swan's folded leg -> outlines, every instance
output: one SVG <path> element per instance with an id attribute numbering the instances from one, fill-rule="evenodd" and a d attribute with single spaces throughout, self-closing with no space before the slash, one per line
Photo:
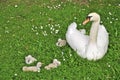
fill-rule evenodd
<path id="1" fill-rule="evenodd" d="M 81 29 L 79 30 L 82 34 L 86 34 L 86 30 L 85 29 Z"/>

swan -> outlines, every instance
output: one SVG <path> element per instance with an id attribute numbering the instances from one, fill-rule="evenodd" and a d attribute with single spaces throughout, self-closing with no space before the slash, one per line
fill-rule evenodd
<path id="1" fill-rule="evenodd" d="M 92 25 L 90 30 L 90 34 L 88 35 L 86 35 L 85 31 L 86 33 L 85 29 L 78 30 L 77 28 L 77 24 L 74 22 L 69 25 L 66 33 L 66 40 L 70 47 L 75 51 L 76 51 L 77 54 L 83 58 L 87 58 L 89 60 L 96 60 L 100 59 L 104 56 L 107 51 L 109 42 L 109 36 L 107 31 L 103 25 L 100 25 L 100 15 L 94 12 L 93 12 L 89 14 L 88 15 L 85 21 L 83 21 L 83 25 L 84 25 L 90 21 L 92 21 Z"/>

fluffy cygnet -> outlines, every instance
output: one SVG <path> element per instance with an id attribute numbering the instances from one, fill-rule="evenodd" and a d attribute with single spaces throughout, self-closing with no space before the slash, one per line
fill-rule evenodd
<path id="1" fill-rule="evenodd" d="M 37 61 L 37 59 L 36 59 L 30 55 L 29 54 L 26 58 L 25 56 L 25 60 L 26 64 L 30 64 L 34 62 L 35 61 Z"/>
<path id="2" fill-rule="evenodd" d="M 49 65 L 45 66 L 45 69 L 48 70 L 53 69 L 51 68 L 56 68 L 61 65 L 61 62 L 56 59 L 54 59 L 52 64 L 51 62 Z"/>
<path id="3" fill-rule="evenodd" d="M 33 72 L 40 72 L 40 68 L 42 65 L 41 61 L 40 63 L 39 61 L 36 66 L 23 66 L 22 70 L 26 72 L 30 71 Z"/>
<path id="4" fill-rule="evenodd" d="M 57 44 L 56 42 L 56 46 L 62 47 L 66 45 L 66 40 L 63 40 L 59 38 Z"/>

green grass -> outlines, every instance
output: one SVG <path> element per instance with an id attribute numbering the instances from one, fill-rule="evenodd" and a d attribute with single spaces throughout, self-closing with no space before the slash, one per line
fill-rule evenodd
<path id="1" fill-rule="evenodd" d="M 80 1 L 76 0 L 24 0 L 26 1 L 20 0 L 0 0 L 0 80 L 119 80 L 120 78 L 120 22 L 119 24 L 120 17 L 120 0 L 81 0 Z M 100 14 L 101 16 L 102 23 L 106 26 L 107 31 L 109 32 L 110 40 L 108 51 L 106 55 L 100 60 L 96 61 L 89 61 L 80 57 L 67 45 L 64 47 L 60 48 L 56 46 L 56 43 L 59 37 L 60 38 L 65 39 L 65 35 L 68 25 L 74 21 L 78 24 L 78 28 L 85 28 L 89 34 L 90 24 L 85 25 L 87 26 L 82 26 L 81 24 L 89 12 L 96 12 Z M 43 62 L 44 63 L 42 68 L 41 69 L 40 73 L 28 72 L 24 72 L 22 71 L 22 67 L 26 65 L 25 62 L 24 57 L 28 55 L 29 54 L 30 54 L 35 57 L 39 61 Z M 48 71 L 44 69 L 44 66 L 50 63 L 55 58 L 56 58 L 61 61 L 62 64 L 58 68 Z M 59 30 L 58 34 L 55 30 Z M 30 65 L 35 65 L 36 63 L 36 62 L 32 64 Z M 17 7 L 14 6 L 17 5 Z"/>

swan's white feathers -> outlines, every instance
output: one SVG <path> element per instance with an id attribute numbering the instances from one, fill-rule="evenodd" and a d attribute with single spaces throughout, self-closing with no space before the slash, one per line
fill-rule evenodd
<path id="1" fill-rule="evenodd" d="M 68 28 L 68 30 L 66 34 L 66 39 L 68 43 L 70 46 L 71 47 L 75 50 L 78 54 L 79 55 L 84 58 L 85 58 L 85 54 L 83 53 L 85 53 L 85 49 L 88 42 L 88 38 L 89 40 L 88 36 L 86 36 L 74 27 L 77 26 L 75 23 L 76 22 L 72 23 L 71 23 Z M 73 28 L 73 29 L 72 30 L 72 28 Z"/>
<path id="2" fill-rule="evenodd" d="M 96 60 L 100 59 L 104 56 L 107 51 L 109 42 L 109 38 L 108 33 L 103 25 L 97 24 L 99 25 L 97 36 L 97 41 L 94 45 L 94 43 L 90 43 L 89 38 L 89 36 L 87 35 L 85 35 L 85 31 L 83 28 L 84 31 L 78 30 L 76 29 L 77 25 L 74 21 L 73 23 L 71 23 L 68 27 L 68 29 L 66 35 L 66 39 L 71 48 L 75 50 L 77 53 L 79 55 L 83 58 L 87 58 L 89 60 Z M 100 19 L 99 15 L 94 13 L 94 15 L 92 14 L 90 15 L 93 15 L 93 19 L 90 21 L 95 21 L 93 20 L 97 21 L 97 17 L 99 22 L 99 17 Z"/>
<path id="3" fill-rule="evenodd" d="M 108 33 L 105 28 L 104 25 L 99 25 L 99 29 L 98 33 L 97 42 L 98 47 L 101 48 L 101 53 L 103 49 L 103 51 L 105 54 L 107 51 L 108 46 L 109 42 L 108 38 L 109 39 Z"/>

